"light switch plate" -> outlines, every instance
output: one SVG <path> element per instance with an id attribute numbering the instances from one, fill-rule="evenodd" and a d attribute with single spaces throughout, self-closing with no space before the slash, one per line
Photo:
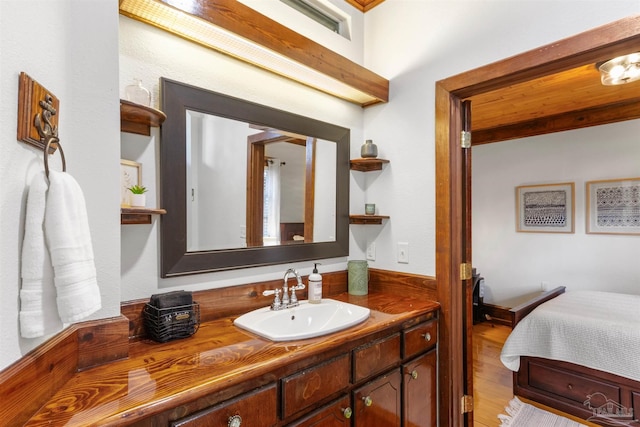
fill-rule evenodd
<path id="1" fill-rule="evenodd" d="M 398 242 L 397 247 L 397 262 L 400 263 L 408 264 L 409 262 L 409 246 L 408 242 Z"/>
<path id="2" fill-rule="evenodd" d="M 366 254 L 366 259 L 371 261 L 375 261 L 376 255 L 376 249 L 375 242 L 371 242 L 367 247 Z"/>

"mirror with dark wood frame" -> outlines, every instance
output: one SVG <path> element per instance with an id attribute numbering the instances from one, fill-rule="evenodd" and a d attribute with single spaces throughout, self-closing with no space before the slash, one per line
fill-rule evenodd
<path id="1" fill-rule="evenodd" d="M 161 128 L 160 158 L 162 206 L 168 211 L 161 219 L 161 276 L 166 277 L 286 263 L 317 259 L 348 256 L 349 213 L 349 153 L 350 131 L 345 128 L 168 79 L 161 78 L 161 106 L 167 117 Z M 335 238 L 319 241 L 306 239 L 289 244 L 270 246 L 252 241 L 249 245 L 219 249 L 195 249 L 189 238 L 188 201 L 191 196 L 188 189 L 188 154 L 189 117 L 193 117 L 194 112 L 249 124 L 251 128 L 269 132 L 275 129 L 282 134 L 307 136 L 308 141 L 335 142 L 335 165 L 322 169 L 335 170 L 335 180 L 324 180 L 332 187 L 330 194 L 335 194 Z M 251 158 L 257 154 L 264 154 L 262 150 L 248 138 L 244 140 L 224 141 L 224 144 L 245 144 L 246 159 L 235 166 L 247 175 L 247 189 L 233 196 L 247 201 L 247 218 L 256 217 L 248 213 L 262 203 L 252 202 L 251 198 L 262 197 L 261 191 L 250 193 L 252 187 L 261 187 L 263 158 Z M 247 220 L 247 235 L 262 235 L 260 225 L 263 218 L 261 212 L 258 220 Z M 231 205 L 228 196 L 224 196 L 210 208 L 214 219 L 213 211 Z M 307 143 L 306 152 L 312 153 L 316 144 Z M 260 165 L 260 170 L 251 170 L 251 165 Z M 234 230 L 237 224 L 229 224 Z M 306 188 L 307 194 L 314 189 Z"/>

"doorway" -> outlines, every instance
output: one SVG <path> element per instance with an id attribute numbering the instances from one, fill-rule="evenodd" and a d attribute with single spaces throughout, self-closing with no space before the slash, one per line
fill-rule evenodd
<path id="1" fill-rule="evenodd" d="M 469 203 L 471 187 L 464 176 L 469 176 L 471 164 L 470 148 L 462 148 L 463 102 L 477 96 L 561 72 L 596 63 L 637 50 L 640 43 L 640 15 L 623 19 L 520 55 L 436 82 L 436 276 L 438 284 L 438 298 L 441 304 L 440 363 L 439 373 L 440 395 L 440 426 L 472 426 L 473 414 L 466 411 L 473 385 L 472 380 L 473 364 L 471 352 L 471 334 L 466 329 L 467 320 L 472 317 L 472 305 L 469 298 L 471 275 L 466 273 L 471 267 L 471 231 L 465 222 L 470 218 L 471 208 Z M 502 123 L 502 131 L 494 134 L 503 136 L 501 140 L 568 129 L 567 124 L 574 120 L 574 127 L 582 127 L 638 118 L 637 99 L 634 108 L 624 105 L 595 108 L 593 114 L 572 111 L 565 114 L 566 121 L 540 118 L 537 133 L 532 133 L 531 126 L 519 127 L 511 123 Z M 554 128 L 554 124 L 562 122 L 564 127 Z"/>

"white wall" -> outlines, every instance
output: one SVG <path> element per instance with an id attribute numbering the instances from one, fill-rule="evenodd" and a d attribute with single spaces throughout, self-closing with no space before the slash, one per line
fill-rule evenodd
<path id="1" fill-rule="evenodd" d="M 121 16 L 119 29 L 120 39 L 120 93 L 124 96 L 124 87 L 132 82 L 133 78 L 141 78 L 145 86 L 151 90 L 154 105 L 158 107 L 158 83 L 161 76 L 334 124 L 351 129 L 351 141 L 362 141 L 362 107 L 319 92 L 274 75 L 197 45 L 185 41 L 155 28 Z M 152 294 L 176 288 L 192 290 L 214 288 L 283 277 L 285 266 L 281 265 L 165 279 L 159 278 L 159 223 L 156 218 L 151 225 L 121 226 L 122 267 L 121 272 L 123 301 L 147 297 Z M 156 195 L 158 191 L 158 179 L 157 160 L 159 143 L 159 131 L 154 129 L 150 138 L 122 133 L 122 157 L 143 163 L 143 181 L 149 184 L 151 194 Z M 322 261 L 322 272 L 346 269 L 346 257 Z M 302 274 L 311 274 L 312 262 L 290 264 Z M 352 182 L 352 199 L 363 200 L 364 196 Z M 333 48 L 335 34 L 326 31 L 329 37 L 321 43 Z M 352 147 L 352 157 L 359 157 L 359 144 Z M 352 237 L 351 247 L 358 248 Z"/>
<path id="2" fill-rule="evenodd" d="M 0 109 L 0 136 L 3 151 L 0 157 L 0 237 L 0 343 L 0 369 L 4 368 L 46 339 L 20 339 L 18 324 L 21 254 L 27 189 L 33 175 L 43 170 L 43 152 L 16 140 L 18 76 L 22 70 L 55 94 L 60 99 L 59 120 L 59 133 L 67 164 L 67 170 L 80 184 L 85 196 L 103 308 L 93 318 L 111 317 L 119 314 L 120 288 L 120 257 L 118 228 L 119 220 L 119 136 L 117 7 L 113 0 L 61 0 L 39 1 L 1 0 L 0 5 L 0 92 L 3 105 Z M 57 153 L 50 159 L 50 168 L 60 170 L 60 159 Z M 48 326 L 48 333 L 57 332 L 61 327 L 59 320 Z M 55 306 L 55 294 L 52 290 L 46 304 Z"/>
<path id="3" fill-rule="evenodd" d="M 541 290 L 541 282 L 547 282 L 550 289 L 563 284 L 570 290 L 582 289 L 603 290 L 636 294 L 640 293 L 640 272 L 636 266 L 640 249 L 640 236 L 585 234 L 585 181 L 640 177 L 640 145 L 637 138 L 640 133 L 640 120 L 625 122 L 473 147 L 473 200 L 473 265 L 485 279 L 485 302 L 496 303 Z M 515 186 L 554 183 L 575 182 L 575 234 L 535 233 L 516 233 Z"/>
<path id="4" fill-rule="evenodd" d="M 389 103 L 365 109 L 364 137 L 377 143 L 380 157 L 389 159 L 391 163 L 382 171 L 363 177 L 367 201 L 376 204 L 380 212 L 391 216 L 387 224 L 380 227 L 351 227 L 363 251 L 371 241 L 376 243 L 376 262 L 368 262 L 371 267 L 435 275 L 435 235 L 434 128 L 435 82 L 446 78 L 640 12 L 640 1 L 591 0 L 488 0 L 484 1 L 460 0 L 387 0 L 365 14 L 365 65 L 391 80 Z M 409 264 L 397 264 L 396 259 L 396 242 L 409 242 Z"/>

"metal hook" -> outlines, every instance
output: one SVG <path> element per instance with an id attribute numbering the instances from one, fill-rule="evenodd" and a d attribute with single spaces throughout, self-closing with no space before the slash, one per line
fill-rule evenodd
<path id="1" fill-rule="evenodd" d="M 55 143 L 59 152 L 61 156 L 62 162 L 62 171 L 66 173 L 66 163 L 64 153 L 60 144 L 59 140 L 56 136 L 52 136 L 48 138 L 44 151 L 44 161 L 45 173 L 48 180 L 49 176 L 49 169 L 48 164 L 49 150 L 52 143 Z"/>

